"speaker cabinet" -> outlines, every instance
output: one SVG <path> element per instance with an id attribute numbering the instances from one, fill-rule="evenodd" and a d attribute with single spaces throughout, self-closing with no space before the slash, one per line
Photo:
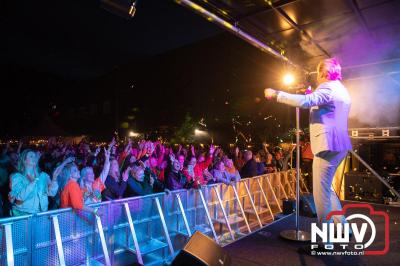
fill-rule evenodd
<path id="1" fill-rule="evenodd" d="M 178 254 L 171 264 L 171 266 L 184 266 L 188 265 L 195 266 L 227 266 L 231 264 L 231 260 L 227 252 L 225 251 L 210 238 L 203 234 L 198 231 L 196 231 L 189 240 L 185 246 Z"/>
<path id="2" fill-rule="evenodd" d="M 300 215 L 308 217 L 317 217 L 316 209 L 314 199 L 312 194 L 302 194 L 304 195 L 300 195 Z"/>

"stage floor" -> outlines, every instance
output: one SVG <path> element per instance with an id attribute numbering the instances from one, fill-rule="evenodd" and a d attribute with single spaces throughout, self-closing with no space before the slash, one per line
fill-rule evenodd
<path id="1" fill-rule="evenodd" d="M 400 207 L 392 207 L 384 205 L 375 204 L 371 204 L 375 210 L 385 211 L 389 214 L 390 222 L 390 246 L 389 253 L 381 256 L 310 256 L 298 253 L 297 249 L 304 244 L 286 240 L 280 237 L 280 232 L 287 229 L 295 229 L 295 216 L 291 215 L 287 217 L 277 221 L 264 229 L 247 237 L 229 245 L 223 248 L 230 254 L 232 261 L 232 266 L 239 265 L 246 265 L 250 266 L 261 265 L 277 265 L 281 266 L 308 265 L 377 265 L 381 266 L 392 265 L 400 265 Z M 383 248 L 384 225 L 383 219 L 371 217 L 376 226 L 377 234 L 374 249 Z M 316 218 L 300 217 L 301 225 L 302 230 L 310 231 L 310 224 L 316 221 Z M 352 242 L 355 242 L 353 237 Z M 355 213 L 351 211 L 348 213 Z"/>

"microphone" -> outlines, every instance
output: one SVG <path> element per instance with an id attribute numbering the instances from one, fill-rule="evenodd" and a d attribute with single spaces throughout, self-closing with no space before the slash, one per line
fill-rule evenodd
<path id="1" fill-rule="evenodd" d="M 295 93 L 298 94 L 304 94 L 306 95 L 312 93 L 312 90 L 311 86 L 309 86 L 306 88 L 304 88 L 304 86 L 299 86 L 295 88 Z"/>

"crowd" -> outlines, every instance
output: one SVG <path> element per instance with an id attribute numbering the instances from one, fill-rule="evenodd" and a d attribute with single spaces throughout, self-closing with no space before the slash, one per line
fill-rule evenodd
<path id="1" fill-rule="evenodd" d="M 182 189 L 198 189 L 207 184 L 218 183 L 230 184 L 241 179 L 277 171 L 285 170 L 288 166 L 291 149 L 284 153 L 279 147 L 270 152 L 267 145 L 255 153 L 249 150 L 242 151 L 235 147 L 226 152 L 221 148 L 213 145 L 196 147 L 194 145 L 186 146 L 179 145 L 169 146 L 158 141 L 153 142 L 143 140 L 133 143 L 130 139 L 123 145 L 117 143 L 114 138 L 108 145 L 92 145 L 84 140 L 77 144 L 73 144 L 50 138 L 46 143 L 38 146 L 31 147 L 20 142 L 18 146 L 8 144 L 3 146 L 0 159 L 0 217 L 32 214 L 58 208 L 72 208 L 87 211 L 96 211 L 87 206 L 92 203 L 128 197 L 140 196 L 152 193 Z"/>

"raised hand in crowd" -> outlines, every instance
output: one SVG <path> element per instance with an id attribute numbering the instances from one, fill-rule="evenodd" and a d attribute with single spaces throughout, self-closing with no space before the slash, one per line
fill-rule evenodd
<path id="1" fill-rule="evenodd" d="M 160 144 L 159 148 L 160 146 L 159 152 L 160 150 L 160 157 L 162 154 L 162 156 L 166 154 L 166 147 L 165 149 L 164 145 Z"/>
<path id="2" fill-rule="evenodd" d="M 215 149 L 214 153 L 214 157 L 218 157 L 221 151 L 221 147 L 220 149 L 219 147 Z"/>
<path id="3" fill-rule="evenodd" d="M 127 181 L 129 177 L 129 173 L 131 169 L 131 167 L 127 167 L 125 171 L 124 171 L 122 175 L 122 179 L 124 182 L 128 182 Z"/>
<path id="4" fill-rule="evenodd" d="M 155 180 L 152 174 L 151 176 L 150 174 L 149 178 L 150 186 L 152 186 L 153 187 Z"/>
<path id="5" fill-rule="evenodd" d="M 235 150 L 235 157 L 238 158 L 239 157 L 239 153 L 240 151 L 238 147 L 236 147 Z"/>
<path id="6" fill-rule="evenodd" d="M 97 147 L 94 153 L 94 157 L 97 157 L 101 150 L 100 146 L 97 146 Z"/>
<path id="7" fill-rule="evenodd" d="M 196 156 L 195 149 L 194 145 L 192 145 L 190 146 L 191 154 L 194 158 Z"/>
<path id="8" fill-rule="evenodd" d="M 130 153 L 132 147 L 132 143 L 131 139 L 129 139 L 127 145 L 125 147 L 124 151 L 126 154 Z"/>
<path id="9" fill-rule="evenodd" d="M 67 145 L 65 144 L 63 145 L 62 146 L 62 154 L 65 154 L 67 147 Z"/>
<path id="10" fill-rule="evenodd" d="M 140 140 L 138 143 L 139 150 L 143 150 L 145 145 L 145 140 Z"/>
<path id="11" fill-rule="evenodd" d="M 212 144 L 211 144 L 209 149 L 209 153 L 212 157 L 214 154 L 215 150 L 215 146 Z"/>
<path id="12" fill-rule="evenodd" d="M 169 158 L 172 164 L 176 159 L 175 154 L 174 153 L 170 153 L 169 156 Z"/>
<path id="13" fill-rule="evenodd" d="M 114 147 L 116 144 L 116 140 L 114 136 L 109 144 L 109 147 Z"/>
<path id="14" fill-rule="evenodd" d="M 21 152 L 21 150 L 23 145 L 23 141 L 22 138 L 19 142 L 18 149 L 17 150 L 17 154 L 20 154 Z"/>
<path id="15" fill-rule="evenodd" d="M 5 147 L 6 148 L 4 148 L 2 153 L 4 154 L 2 155 L 6 155 L 9 150 L 10 146 L 10 141 L 8 141 Z"/>
<path id="16" fill-rule="evenodd" d="M 269 145 L 265 142 L 262 143 L 263 147 L 263 148 L 266 154 L 269 154 L 270 153 L 268 149 Z"/>
<path id="17" fill-rule="evenodd" d="M 54 170 L 52 179 L 55 180 L 57 180 L 58 176 L 59 176 L 63 169 L 66 165 L 75 161 L 75 157 L 69 157 L 67 158 Z"/>
<path id="18" fill-rule="evenodd" d="M 182 145 L 179 145 L 178 148 L 178 150 L 176 154 L 179 155 L 179 153 L 180 153 L 182 149 Z"/>

